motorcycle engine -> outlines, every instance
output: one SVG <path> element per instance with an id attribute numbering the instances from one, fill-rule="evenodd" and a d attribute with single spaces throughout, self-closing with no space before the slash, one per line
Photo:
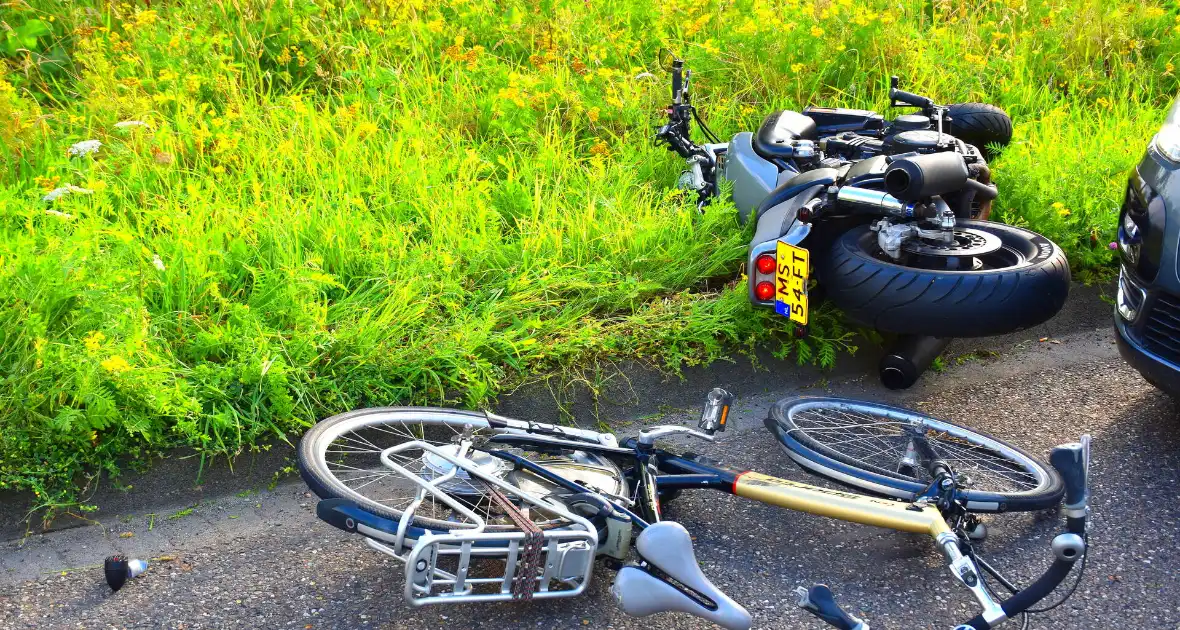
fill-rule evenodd
<path id="1" fill-rule="evenodd" d="M 884 140 L 884 150 L 886 154 L 908 153 L 906 152 L 929 153 L 951 150 L 955 147 L 955 139 L 947 133 L 939 134 L 936 130 L 925 129 L 905 131 L 888 136 Z"/>

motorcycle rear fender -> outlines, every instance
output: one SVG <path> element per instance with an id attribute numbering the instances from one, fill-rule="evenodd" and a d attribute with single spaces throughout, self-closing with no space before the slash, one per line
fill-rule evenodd
<path id="1" fill-rule="evenodd" d="M 757 279 L 754 271 L 756 258 L 764 253 L 775 254 L 779 241 L 792 245 L 803 247 L 803 243 L 811 231 L 811 224 L 795 220 L 798 210 L 805 204 L 813 199 L 823 191 L 825 184 L 818 184 L 803 191 L 784 202 L 764 212 L 758 220 L 754 237 L 749 245 L 747 265 L 748 287 L 748 298 L 754 305 L 774 306 L 773 300 L 763 301 L 756 299 L 754 289 Z"/>

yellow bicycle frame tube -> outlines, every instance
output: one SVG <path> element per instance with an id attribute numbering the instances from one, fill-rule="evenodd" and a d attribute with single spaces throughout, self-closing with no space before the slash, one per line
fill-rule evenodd
<path id="1" fill-rule="evenodd" d="M 937 509 L 932 506 L 922 506 L 819 487 L 781 479 L 747 470 L 737 476 L 733 485 L 733 494 L 764 503 L 820 516 L 907 532 L 926 534 L 936 538 L 943 533 L 950 533 L 950 529 Z"/>

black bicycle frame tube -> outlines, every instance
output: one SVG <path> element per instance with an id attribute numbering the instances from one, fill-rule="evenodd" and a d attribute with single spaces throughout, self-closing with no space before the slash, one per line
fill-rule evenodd
<path id="1" fill-rule="evenodd" d="M 548 470 L 543 467 L 524 458 L 505 451 L 495 450 L 487 450 L 488 454 L 510 462 L 548 481 L 576 493 L 602 494 L 570 480 Z M 611 500 L 612 507 L 622 512 L 631 518 L 633 523 L 641 529 L 645 528 L 650 524 L 631 510 Z"/>
<path id="2" fill-rule="evenodd" d="M 656 478 L 660 490 L 695 489 L 704 488 L 717 490 L 732 494 L 735 481 L 741 472 L 711 466 L 692 459 L 678 456 L 662 451 L 657 451 L 656 455 L 659 468 L 663 473 Z"/>

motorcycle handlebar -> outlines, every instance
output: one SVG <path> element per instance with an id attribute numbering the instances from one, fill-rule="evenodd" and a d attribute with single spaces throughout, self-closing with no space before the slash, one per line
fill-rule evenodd
<path id="1" fill-rule="evenodd" d="M 672 99 L 675 104 L 681 104 L 683 84 L 683 61 L 678 59 L 672 63 Z"/>
<path id="2" fill-rule="evenodd" d="M 935 104 L 931 99 L 919 95 L 896 89 L 890 89 L 890 99 L 899 103 L 906 104 L 926 109 L 932 108 Z"/>
<path id="3" fill-rule="evenodd" d="M 926 97 L 904 91 L 898 89 L 899 79 L 896 75 L 890 78 L 890 87 L 889 96 L 891 100 L 891 106 L 905 105 L 909 105 L 921 108 L 925 110 L 932 109 L 935 105 L 934 101 Z"/>

